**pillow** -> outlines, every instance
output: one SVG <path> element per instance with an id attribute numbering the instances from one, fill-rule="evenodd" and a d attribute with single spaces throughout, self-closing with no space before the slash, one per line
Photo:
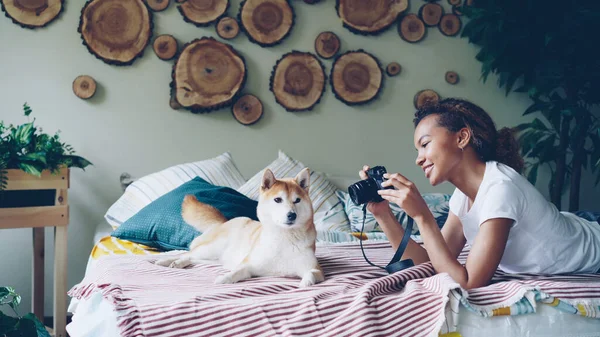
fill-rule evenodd
<path id="1" fill-rule="evenodd" d="M 342 204 L 335 194 L 338 188 L 327 179 L 325 174 L 311 170 L 309 194 L 313 206 L 314 216 L 314 222 L 317 230 L 328 230 L 350 232 L 349 222 Z M 259 188 L 261 183 L 264 170 L 268 168 L 273 172 L 276 178 L 294 177 L 306 166 L 302 163 L 290 157 L 279 149 L 277 158 L 265 168 L 258 172 L 237 190 L 241 193 L 254 200 L 258 200 L 259 194 Z"/>
<path id="2" fill-rule="evenodd" d="M 240 216 L 244 216 L 257 220 L 256 210 L 257 202 L 228 187 L 213 185 L 198 176 L 160 197 L 146 206 L 113 231 L 111 235 L 117 238 L 130 241 L 163 250 L 187 250 L 193 239 L 201 233 L 184 221 L 181 215 L 181 204 L 186 194 L 193 194 L 200 201 L 215 207 L 228 219 Z"/>
<path id="3" fill-rule="evenodd" d="M 202 178 L 213 185 L 224 186 L 235 189 L 244 184 L 245 180 L 235 165 L 231 156 L 228 151 L 214 158 L 195 162 L 186 163 L 170 167 L 154 173 L 145 176 L 129 184 L 119 199 L 109 208 L 105 214 L 105 220 L 115 229 L 143 208 L 166 193 L 171 191 L 186 182 L 197 176 Z"/>
<path id="4" fill-rule="evenodd" d="M 440 229 L 445 222 L 449 211 L 449 204 L 450 195 L 438 193 L 427 193 L 422 195 L 430 210 L 433 214 Z M 340 190 L 335 193 L 343 204 L 349 220 L 352 230 L 356 232 L 360 232 L 362 227 L 363 217 L 362 205 L 360 206 L 355 205 L 347 192 Z M 364 232 L 379 232 L 383 231 L 372 214 L 367 211 L 364 228 Z M 390 207 L 397 220 L 402 224 L 403 228 L 406 228 L 407 218 L 403 209 L 394 203 L 390 203 Z M 419 235 L 418 227 L 413 225 L 412 235 Z"/>

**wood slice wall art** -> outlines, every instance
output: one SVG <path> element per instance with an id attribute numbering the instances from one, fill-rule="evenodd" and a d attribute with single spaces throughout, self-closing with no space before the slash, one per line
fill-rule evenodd
<path id="1" fill-rule="evenodd" d="M 236 19 L 229 17 L 223 17 L 218 23 L 216 29 L 217 33 L 221 38 L 226 39 L 232 39 L 236 37 L 239 33 L 240 29 L 239 25 Z"/>
<path id="2" fill-rule="evenodd" d="M 418 91 L 415 95 L 413 103 L 414 103 L 415 108 L 420 109 L 426 104 L 438 102 L 440 98 L 439 94 L 435 91 L 431 89 L 426 89 Z"/>
<path id="3" fill-rule="evenodd" d="M 444 12 L 443 8 L 440 4 L 436 3 L 428 3 L 421 6 L 418 14 L 419 18 L 423 21 L 426 26 L 431 27 L 438 25 Z"/>
<path id="4" fill-rule="evenodd" d="M 324 67 L 320 60 L 314 55 L 307 52 L 293 51 L 284 55 L 277 62 L 273 69 L 270 80 L 270 89 L 275 96 L 276 102 L 290 112 L 311 110 L 320 100 L 325 90 L 326 77 Z"/>
<path id="5" fill-rule="evenodd" d="M 163 60 L 169 60 L 173 59 L 176 55 L 178 51 L 178 43 L 176 39 L 171 35 L 165 34 L 157 37 L 154 41 L 153 45 L 153 49 L 158 57 Z"/>
<path id="6" fill-rule="evenodd" d="M 447 36 L 455 36 L 460 32 L 462 24 L 460 18 L 455 14 L 449 13 L 443 15 L 440 21 L 438 26 L 441 33 Z"/>
<path id="7" fill-rule="evenodd" d="M 329 59 L 336 55 L 340 49 L 341 45 L 340 39 L 335 33 L 328 31 L 319 34 L 315 40 L 314 47 L 317 54 L 321 57 L 325 59 Z"/>
<path id="8" fill-rule="evenodd" d="M 245 60 L 234 48 L 210 37 L 203 38 L 194 40 L 183 47 L 173 67 L 171 86 L 176 102 L 193 113 L 203 113 L 212 111 L 231 104 L 239 95 L 245 84 L 247 75 Z"/>
<path id="9" fill-rule="evenodd" d="M 263 106 L 261 101 L 255 95 L 247 94 L 240 97 L 235 103 L 232 107 L 232 113 L 235 119 L 240 123 L 244 125 L 251 125 L 256 123 L 262 117 L 263 113 Z"/>
<path id="10" fill-rule="evenodd" d="M 389 76 L 394 76 L 398 75 L 401 71 L 402 69 L 400 64 L 396 62 L 392 62 L 388 64 L 386 68 L 386 72 L 388 75 Z"/>
<path id="11" fill-rule="evenodd" d="M 399 14 L 403 13 L 408 7 L 408 0 L 336 0 L 336 8 L 338 16 L 342 19 L 343 25 L 353 33 L 367 35 L 369 34 L 374 35 L 385 31 L 389 26 L 395 22 Z"/>
<path id="12" fill-rule="evenodd" d="M 95 94 L 97 85 L 94 79 L 87 75 L 80 75 L 73 81 L 72 86 L 73 91 L 76 96 L 82 99 L 87 99 L 91 98 Z"/>
<path id="13" fill-rule="evenodd" d="M 229 6 L 229 0 L 188 0 L 181 2 L 183 3 L 177 7 L 185 22 L 191 23 L 199 27 L 205 27 L 219 20 L 223 16 L 224 16 Z"/>
<path id="14" fill-rule="evenodd" d="M 355 105 L 365 104 L 375 99 L 383 88 L 383 72 L 378 60 L 372 55 L 362 50 L 350 51 L 336 57 L 331 70 L 330 79 L 333 91 L 337 99 L 350 106 Z"/>
<path id="15" fill-rule="evenodd" d="M 242 29 L 247 35 L 250 41 L 264 47 L 268 47 L 276 45 L 281 42 L 290 34 L 295 22 L 295 14 L 288 0 L 246 0 L 241 3 L 238 15 L 238 20 Z"/>
<path id="16" fill-rule="evenodd" d="M 160 12 L 165 10 L 169 5 L 170 0 L 146 0 L 146 2 L 149 8 L 156 12 Z"/>
<path id="17" fill-rule="evenodd" d="M 0 4 L 7 17 L 11 19 L 14 23 L 19 25 L 24 28 L 34 29 L 46 26 L 57 18 L 64 8 L 64 0 L 0 0 Z"/>
<path id="18" fill-rule="evenodd" d="M 411 13 L 404 16 L 400 21 L 398 27 L 398 32 L 401 38 L 405 41 L 411 43 L 415 43 L 421 41 L 425 37 L 426 31 L 425 23 L 415 14 Z"/>
<path id="19" fill-rule="evenodd" d="M 145 49 L 151 40 L 153 24 L 151 13 L 142 0 L 89 0 L 82 9 L 78 31 L 81 35 L 84 44 L 88 49 L 90 53 L 106 63 L 120 66 L 131 65 L 137 58 L 142 56 Z"/>
<path id="20" fill-rule="evenodd" d="M 456 72 L 452 71 L 447 71 L 445 75 L 445 79 L 447 83 L 452 84 L 457 84 L 459 81 L 459 76 Z"/>

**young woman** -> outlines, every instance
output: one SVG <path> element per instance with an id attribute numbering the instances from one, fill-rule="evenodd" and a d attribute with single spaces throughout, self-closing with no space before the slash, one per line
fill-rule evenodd
<path id="1" fill-rule="evenodd" d="M 561 212 L 541 195 L 520 173 L 523 167 L 517 144 L 509 128 L 497 131 L 492 119 L 483 109 L 468 101 L 456 99 L 445 99 L 433 105 L 426 106 L 415 113 L 414 143 L 418 152 L 416 164 L 423 169 L 425 176 L 433 186 L 448 181 L 456 187 L 449 202 L 450 211 L 446 222 L 441 231 L 415 184 L 399 173 L 387 174 L 383 186 L 393 186 L 394 189 L 378 190 L 384 202 L 368 204 L 367 209 L 374 215 L 395 250 L 400 244 L 404 231 L 389 208 L 389 201 L 398 204 L 418 224 L 424 247 L 411 240 L 402 258 L 411 258 L 416 265 L 430 260 L 437 273 L 447 273 L 465 289 L 487 286 L 497 268 L 509 273 L 592 273 L 600 271 L 600 225 L 566 212 Z M 466 243 L 471 244 L 471 250 L 464 266 L 456 260 Z M 365 166 L 359 173 L 363 180 L 369 167 Z"/>

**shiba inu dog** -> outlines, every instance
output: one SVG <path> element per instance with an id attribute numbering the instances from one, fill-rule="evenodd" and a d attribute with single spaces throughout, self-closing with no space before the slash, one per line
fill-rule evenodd
<path id="1" fill-rule="evenodd" d="M 217 261 L 231 271 L 215 279 L 217 284 L 232 283 L 253 277 L 269 276 L 300 277 L 300 288 L 313 285 L 324 280 L 324 275 L 315 255 L 316 230 L 313 221 L 313 208 L 308 192 L 310 184 L 310 171 L 306 167 L 294 178 L 277 179 L 268 168 L 263 174 L 257 209 L 258 222 L 246 217 L 239 217 L 228 220 L 214 207 L 200 202 L 192 195 L 185 196 L 182 205 L 182 216 L 185 221 L 202 232 L 190 245 L 190 251 L 179 255 L 164 257 L 154 262 L 158 265 L 176 268 L 184 268 L 192 264 L 208 260 Z"/>

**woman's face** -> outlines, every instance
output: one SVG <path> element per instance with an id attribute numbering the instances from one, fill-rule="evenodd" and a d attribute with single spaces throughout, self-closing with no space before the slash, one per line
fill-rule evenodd
<path id="1" fill-rule="evenodd" d="M 447 129 L 438 125 L 437 121 L 438 115 L 433 114 L 426 117 L 420 121 L 415 130 L 414 137 L 414 143 L 418 152 L 416 164 L 423 169 L 426 177 L 433 187 L 448 180 L 450 175 L 460 162 L 462 152 L 459 146 L 459 140 L 458 133 L 451 132 Z"/>

